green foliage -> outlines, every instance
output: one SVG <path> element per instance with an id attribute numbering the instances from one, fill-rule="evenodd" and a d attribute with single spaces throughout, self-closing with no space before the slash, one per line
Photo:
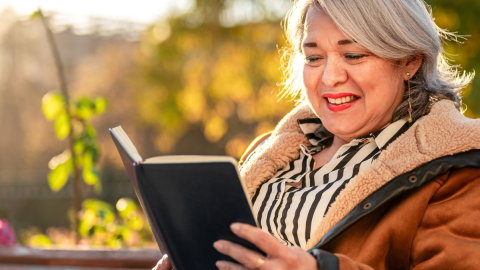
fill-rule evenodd
<path id="1" fill-rule="evenodd" d="M 61 112 L 56 118 L 54 122 L 54 126 L 57 137 L 61 140 L 65 139 L 70 133 L 70 120 L 66 112 Z"/>
<path id="2" fill-rule="evenodd" d="M 71 152 L 67 150 L 61 154 L 52 158 L 49 163 L 50 172 L 48 178 L 50 188 L 55 192 L 60 190 L 66 184 L 68 179 L 72 174 L 75 166 L 82 168 L 82 175 L 85 183 L 89 185 L 93 185 L 97 192 L 101 192 L 101 184 L 96 166 L 99 156 L 99 148 L 96 138 L 96 130 L 89 122 L 93 117 L 104 113 L 107 106 L 107 102 L 103 97 L 93 98 L 83 97 L 73 100 L 70 108 L 71 120 L 67 111 L 67 107 L 64 96 L 57 92 L 48 92 L 42 99 L 42 110 L 47 120 L 54 121 L 54 127 L 57 137 L 62 140 L 69 136 L 71 132 L 71 126 L 75 127 L 73 138 L 73 148 L 77 164 L 72 164 Z"/>
<path id="3" fill-rule="evenodd" d="M 70 152 L 67 150 L 61 154 L 52 158 L 48 165 L 51 170 L 48 175 L 48 179 L 49 185 L 52 190 L 56 192 L 63 188 L 67 181 L 69 174 L 73 171 L 73 166 Z"/>
<path id="4" fill-rule="evenodd" d="M 153 127 L 158 137 L 152 138 L 157 152 L 167 153 L 180 151 L 187 152 L 178 142 L 185 135 L 202 133 L 208 143 L 198 152 L 207 152 L 210 147 L 220 145 L 228 155 L 239 157 L 254 137 L 272 129 L 281 117 L 291 110 L 294 105 L 283 100 L 277 103 L 278 83 L 282 82 L 282 75 L 279 49 L 285 46 L 284 34 L 278 22 L 264 21 L 228 27 L 222 26 L 217 19 L 223 8 L 222 1 L 211 0 L 207 2 L 197 1 L 197 8 L 190 13 L 152 26 L 141 41 L 140 50 L 137 60 L 139 67 L 132 82 L 133 99 L 141 126 Z M 450 57 L 468 73 L 480 68 L 480 28 L 476 22 L 480 9 L 480 1 L 474 0 L 461 1 L 441 0 L 427 0 L 433 7 L 433 13 L 439 26 L 457 32 L 462 35 L 471 35 L 463 44 L 459 45 L 454 42 L 448 42 L 445 48 Z M 463 100 L 468 109 L 466 115 L 470 117 L 480 117 L 480 84 L 478 78 L 465 90 Z M 194 18 L 204 18 L 192 24 Z"/>
<path id="5" fill-rule="evenodd" d="M 56 192 L 60 190 L 66 183 L 68 179 L 69 172 L 69 168 L 64 164 L 59 164 L 55 169 L 51 170 L 51 171 L 48 176 L 49 185 L 51 189 L 52 190 Z"/>
<path id="6" fill-rule="evenodd" d="M 52 243 L 51 241 L 46 235 L 42 234 L 36 234 L 29 239 L 28 245 L 32 247 L 48 247 L 52 245 Z"/>
<path id="7" fill-rule="evenodd" d="M 65 111 L 65 102 L 64 97 L 56 92 L 48 92 L 42 99 L 42 109 L 45 116 L 49 121 L 56 119 L 59 114 Z"/>
<path id="8" fill-rule="evenodd" d="M 113 248 L 117 248 L 133 246 L 143 246 L 153 241 L 153 235 L 143 214 L 137 207 L 133 200 L 129 198 L 121 198 L 116 205 L 117 212 L 112 205 L 102 201 L 94 199 L 85 200 L 83 203 L 82 215 L 79 226 L 78 231 L 82 237 L 83 244 L 92 245 L 96 245 L 109 246 Z"/>
<path id="9" fill-rule="evenodd" d="M 461 44 L 454 42 L 447 42 L 445 49 L 449 56 L 455 63 L 460 65 L 464 71 L 471 72 L 480 69 L 480 28 L 478 22 L 480 11 L 480 1 L 476 0 L 453 1 L 451 0 L 426 0 L 427 3 L 432 6 L 435 21 L 439 27 L 461 35 L 465 36 L 466 40 L 460 39 Z M 466 115 L 473 118 L 480 118 L 480 79 L 476 78 L 470 87 L 465 90 L 463 101 L 467 107 Z"/>
<path id="10" fill-rule="evenodd" d="M 37 10 L 30 15 L 30 20 L 41 19 L 43 16 L 43 14 L 41 10 L 39 9 Z"/>
<path id="11" fill-rule="evenodd" d="M 100 97 L 95 99 L 92 99 L 84 97 L 77 100 L 76 99 L 74 110 L 74 114 L 76 114 L 80 119 L 84 119 L 86 120 L 91 119 L 92 116 L 102 114 L 104 111 L 106 107 L 106 101 L 105 99 Z"/>
<path id="12" fill-rule="evenodd" d="M 116 203 L 116 207 L 100 200 L 92 199 L 83 200 L 82 209 L 79 213 L 81 217 L 78 229 L 81 238 L 78 244 L 82 246 L 105 246 L 113 248 L 136 247 L 155 247 L 155 243 L 153 234 L 142 211 L 132 199 L 128 198 L 122 198 Z M 19 239 L 20 243 L 33 247 L 71 246 L 75 244 L 73 236 L 73 232 L 65 228 L 59 228 L 49 227 L 45 233 L 34 227 L 25 230 L 21 230 Z"/>
<path id="13" fill-rule="evenodd" d="M 166 153 L 170 152 L 181 137 L 195 129 L 199 129 L 205 140 L 213 145 L 223 145 L 229 155 L 239 157 L 255 136 L 271 130 L 281 117 L 293 108 L 294 102 L 277 101 L 278 83 L 282 81 L 282 76 L 279 48 L 285 45 L 282 30 L 278 23 L 269 21 L 226 28 L 212 21 L 190 28 L 185 27 L 191 15 L 183 17 L 171 20 L 167 23 L 152 26 L 142 41 L 138 62 L 140 66 L 134 80 L 135 90 L 142 88 L 141 94 L 134 94 L 140 121 L 155 128 L 159 135 L 154 141 L 158 151 Z"/>

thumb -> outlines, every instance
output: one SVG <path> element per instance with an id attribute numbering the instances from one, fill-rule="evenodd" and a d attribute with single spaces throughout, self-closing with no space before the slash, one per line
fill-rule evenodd
<path id="1" fill-rule="evenodd" d="M 169 259 L 167 254 L 165 254 L 162 258 L 152 270 L 173 270 L 172 264 L 171 263 Z"/>

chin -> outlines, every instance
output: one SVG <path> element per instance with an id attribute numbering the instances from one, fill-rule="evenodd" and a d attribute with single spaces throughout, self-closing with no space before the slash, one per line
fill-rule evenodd
<path id="1" fill-rule="evenodd" d="M 334 127 L 330 129 L 326 126 L 324 127 L 328 128 L 326 129 L 336 136 L 341 137 L 350 137 L 358 131 L 358 129 L 352 130 L 352 128 L 347 128 L 343 129 L 343 128 Z M 359 136 L 355 136 L 355 138 L 357 137 Z"/>
<path id="2" fill-rule="evenodd" d="M 317 105 L 320 109 L 322 122 L 327 129 L 332 133 L 336 135 L 346 135 L 355 134 L 367 124 L 362 116 L 366 115 L 366 111 L 362 103 L 362 99 L 357 99 L 348 107 L 340 111 L 334 111 L 330 108 L 328 106 L 326 102 Z"/>
<path id="3" fill-rule="evenodd" d="M 351 136 L 356 134 L 362 129 L 362 125 L 358 124 L 362 121 L 358 120 L 350 121 L 341 121 L 344 119 L 329 119 L 331 120 L 322 121 L 322 122 L 327 130 L 333 134 L 337 136 L 344 137 L 351 137 Z M 359 136 L 354 136 L 357 137 Z"/>

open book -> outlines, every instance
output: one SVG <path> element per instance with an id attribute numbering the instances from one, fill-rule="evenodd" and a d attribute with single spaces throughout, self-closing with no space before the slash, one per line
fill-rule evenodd
<path id="1" fill-rule="evenodd" d="M 237 169 L 236 160 L 231 157 L 225 156 L 162 156 L 143 159 L 130 139 L 121 126 L 110 129 L 113 140 L 116 145 L 141 205 L 146 214 L 158 245 L 162 253 L 167 253 L 175 269 L 183 270 L 196 269 L 216 269 L 215 262 L 219 260 L 233 260 L 219 253 L 213 248 L 213 244 L 216 240 L 225 239 L 265 254 L 252 244 L 234 235 L 230 230 L 230 224 L 234 222 L 242 222 L 256 226 L 256 222 L 253 216 L 250 203 L 245 192 L 245 188 L 240 180 Z"/>

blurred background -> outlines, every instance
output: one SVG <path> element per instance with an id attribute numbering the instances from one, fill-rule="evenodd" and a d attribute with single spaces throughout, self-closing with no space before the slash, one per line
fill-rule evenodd
<path id="1" fill-rule="evenodd" d="M 114 248 L 138 246 L 154 247 L 154 241 L 107 128 L 122 125 L 144 158 L 158 155 L 177 154 L 229 155 L 238 158 L 255 137 L 272 129 L 281 118 L 295 106 L 293 101 L 278 99 L 282 81 L 281 50 L 286 43 L 280 23 L 291 4 L 291 0 L 246 0 L 110 1 L 0 0 L 0 218 L 8 221 L 15 231 L 19 242 L 28 245 L 106 245 Z M 451 60 L 468 73 L 480 69 L 480 0 L 428 0 L 438 25 L 465 37 L 461 44 L 449 42 L 444 46 Z M 474 118 L 480 117 L 480 79 L 476 78 L 473 83 L 464 93 L 465 115 Z M 63 67 L 70 100 L 67 106 L 57 75 L 57 66 L 42 18 L 51 28 Z M 75 193 L 81 200 L 76 214 L 72 210 Z M 79 185 L 74 193 L 75 171 L 79 173 Z M 78 236 L 72 236 L 72 225 L 78 223 Z M 44 14 L 35 13 L 40 6 Z"/>

